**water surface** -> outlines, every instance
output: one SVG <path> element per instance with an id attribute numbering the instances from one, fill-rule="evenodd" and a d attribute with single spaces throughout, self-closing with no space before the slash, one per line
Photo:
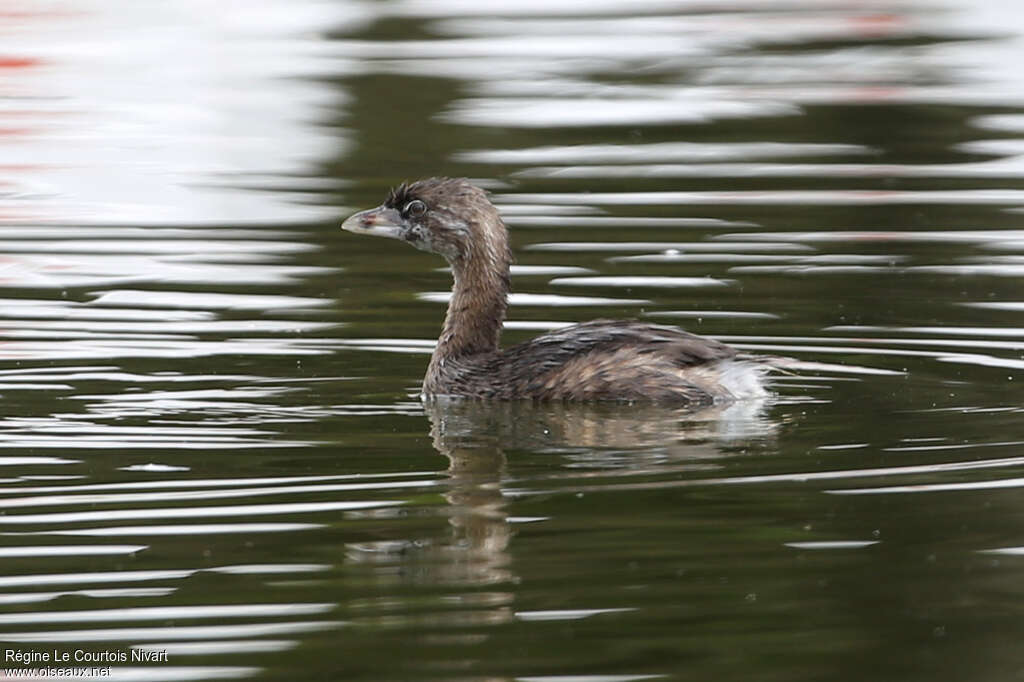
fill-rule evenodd
<path id="1" fill-rule="evenodd" d="M 482 680 L 618 682 L 653 679 L 1009 679 L 1023 667 L 1017 600 L 1024 568 L 1018 487 L 1024 486 L 1020 389 L 1024 364 L 1024 151 L 1023 12 L 1005 3 L 968 1 L 727 3 L 675 1 L 605 2 L 341 2 L 260 0 L 245 7 L 30 2 L 8 10 L 0 32 L 0 397 L 0 635 L 6 652 L 122 652 L 109 677 L 124 680 Z M 635 317 L 684 326 L 748 350 L 798 357 L 806 370 L 777 378 L 773 397 L 696 414 L 641 406 L 423 404 L 415 397 L 451 284 L 443 263 L 400 244 L 340 233 L 342 217 L 380 202 L 389 185 L 430 174 L 466 175 L 490 190 L 510 226 L 516 257 L 506 343 L 591 317 Z M 166 661 L 131 661 L 140 650 L 167 652 Z"/>

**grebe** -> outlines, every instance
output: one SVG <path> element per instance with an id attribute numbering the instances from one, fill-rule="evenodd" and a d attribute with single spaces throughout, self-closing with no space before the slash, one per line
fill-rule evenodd
<path id="1" fill-rule="evenodd" d="M 381 206 L 354 214 L 343 222 L 342 229 L 355 233 L 404 240 L 419 249 L 443 256 L 451 266 L 454 282 L 443 329 L 429 363 L 421 392 L 425 398 L 448 396 L 499 400 L 636 401 L 683 404 L 697 406 L 767 395 L 760 378 L 770 367 L 766 359 L 744 356 L 728 345 L 674 328 L 631 320 L 596 320 L 556 330 L 510 348 L 500 349 L 499 341 L 507 306 L 512 258 L 505 224 L 484 191 L 462 178 L 430 178 L 393 188 Z"/>

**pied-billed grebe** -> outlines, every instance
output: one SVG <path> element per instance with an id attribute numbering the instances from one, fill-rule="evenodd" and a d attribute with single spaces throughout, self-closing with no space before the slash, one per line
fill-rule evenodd
<path id="1" fill-rule="evenodd" d="M 431 178 L 395 187 L 381 206 L 357 213 L 344 221 L 342 228 L 353 233 L 401 239 L 420 249 L 444 256 L 452 267 L 454 284 L 443 328 L 430 361 L 422 388 L 424 397 L 451 396 L 505 400 L 516 399 L 593 401 L 600 400 L 673 402 L 696 406 L 766 395 L 759 377 L 768 367 L 754 358 L 745 358 L 725 344 L 674 328 L 628 320 L 596 320 L 546 333 L 530 341 L 502 350 L 498 344 L 507 306 L 512 258 L 505 224 L 484 191 L 462 178 Z"/>

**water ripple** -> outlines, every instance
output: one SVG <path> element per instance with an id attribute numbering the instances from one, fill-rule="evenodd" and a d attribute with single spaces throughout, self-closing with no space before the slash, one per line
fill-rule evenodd
<path id="1" fill-rule="evenodd" d="M 944 594 L 1007 595 L 1020 546 L 1006 502 L 1021 485 L 1018 372 L 1024 368 L 1019 279 L 1024 262 L 1021 117 L 1020 12 L 1012 3 L 758 2 L 726 8 L 698 0 L 495 0 L 396 0 L 386 3 L 261 0 L 245 7 L 87 2 L 67 12 L 30 2 L 0 26 L 6 56 L 0 56 L 0 364 L 0 467 L 1 639 L 22 645 L 166 650 L 209 665 L 113 666 L 111 678 L 131 680 L 333 676 L 507 678 L 551 682 L 736 677 L 735 642 L 772 677 L 795 677 L 784 652 L 812 639 L 855 676 L 871 677 L 867 663 L 908 655 L 938 667 L 1014 673 L 984 599 L 949 601 Z M 424 403 L 413 397 L 434 341 L 451 277 L 420 252 L 339 233 L 338 220 L 400 180 L 440 172 L 478 179 L 508 218 L 516 254 L 509 341 L 597 316 L 679 320 L 748 351 L 783 355 L 771 396 L 699 412 L 635 405 Z M 613 629 L 623 651 L 657 648 L 701 653 L 626 665 L 616 651 L 548 654 Z M 680 617 L 714 625 L 725 648 L 660 627 Z M 944 627 L 971 635 L 929 645 Z M 850 607 L 866 588 L 880 609 Z M 524 641 L 547 645 L 518 659 Z"/>
<path id="2" fill-rule="evenodd" d="M 247 624 L 226 624 L 203 626 L 193 626 L 177 625 L 170 627 L 103 628 L 74 630 L 10 632 L 2 633 L 6 640 L 16 642 L 70 642 L 131 641 L 141 642 L 163 640 L 177 641 L 184 640 L 204 640 L 218 638 L 276 636 L 330 630 L 346 625 L 343 621 L 293 621 L 289 622 Z"/>
<path id="3" fill-rule="evenodd" d="M 177 508 L 125 509 L 55 513 L 6 515 L 0 518 L 0 525 L 47 523 L 65 523 L 146 519 L 212 518 L 226 516 L 248 516 L 311 513 L 337 511 L 357 510 L 396 506 L 404 503 L 399 500 L 377 500 L 375 501 L 343 501 L 307 503 L 274 503 L 250 505 L 220 506 L 197 506 Z"/>

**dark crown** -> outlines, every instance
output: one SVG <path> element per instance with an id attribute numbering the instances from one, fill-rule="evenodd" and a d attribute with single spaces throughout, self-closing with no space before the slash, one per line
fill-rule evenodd
<path id="1" fill-rule="evenodd" d="M 404 182 L 390 190 L 388 195 L 385 201 L 385 205 L 391 208 L 401 209 L 410 201 L 416 198 L 409 183 Z"/>

